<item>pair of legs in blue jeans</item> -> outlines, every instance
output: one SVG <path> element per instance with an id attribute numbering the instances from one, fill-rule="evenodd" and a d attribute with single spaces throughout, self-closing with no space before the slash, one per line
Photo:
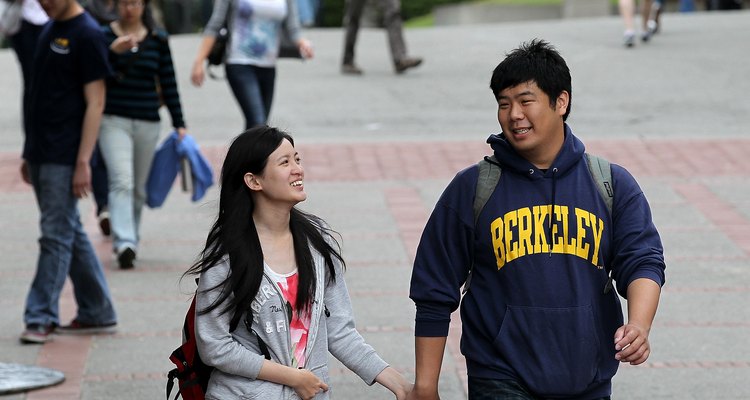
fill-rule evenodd
<path id="1" fill-rule="evenodd" d="M 58 303 L 67 276 L 71 279 L 78 308 L 75 320 L 86 324 L 97 325 L 111 324 L 116 322 L 116 315 L 102 267 L 82 226 L 77 206 L 77 200 L 72 192 L 74 166 L 54 164 L 29 164 L 29 172 L 40 212 L 40 251 L 38 259 L 36 273 L 27 297 L 24 319 L 25 325 L 55 326 L 60 325 Z"/>
<path id="2" fill-rule="evenodd" d="M 543 400 L 534 396 L 527 391 L 522 385 L 515 381 L 511 380 L 500 380 L 475 378 L 469 377 L 468 382 L 469 396 L 469 400 Z M 610 400 L 609 396 L 594 400 Z"/>
<path id="3" fill-rule="evenodd" d="M 267 122 L 271 107 L 274 94 L 275 79 L 276 71 L 275 67 L 260 67 L 252 65 L 234 64 L 226 64 L 226 77 L 232 91 L 243 113 L 245 120 L 246 129 L 256 126 L 265 125 Z"/>

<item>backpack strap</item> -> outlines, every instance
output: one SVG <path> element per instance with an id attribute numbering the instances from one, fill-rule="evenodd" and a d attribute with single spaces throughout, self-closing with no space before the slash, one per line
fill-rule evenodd
<path id="1" fill-rule="evenodd" d="M 614 193 L 612 181 L 611 163 L 605 159 L 588 153 L 585 153 L 586 160 L 589 171 L 596 185 L 600 195 L 606 205 L 611 217 L 613 211 L 613 207 Z M 602 294 L 608 294 L 613 288 L 613 281 L 611 269 L 607 269 L 606 265 L 602 267 L 606 270 L 608 278 Z"/>
<path id="2" fill-rule="evenodd" d="M 474 226 L 477 224 L 479 215 L 494 191 L 499 181 L 502 171 L 494 155 L 490 156 L 486 156 L 478 162 L 479 173 L 473 206 Z M 464 294 L 468 291 L 472 277 L 472 273 L 474 266 L 474 261 L 472 256 L 472 260 L 468 275 L 463 287 L 462 294 Z"/>
<path id="3" fill-rule="evenodd" d="M 473 206 L 474 224 L 477 224 L 479 215 L 485 206 L 488 200 L 492 194 L 500 178 L 502 170 L 500 168 L 494 155 L 486 157 L 478 162 L 479 173 Z"/>
<path id="4" fill-rule="evenodd" d="M 613 205 L 614 195 L 612 181 L 611 165 L 609 161 L 595 155 L 585 153 L 588 168 L 590 173 L 596 184 L 597 188 L 611 215 L 613 210 Z"/>

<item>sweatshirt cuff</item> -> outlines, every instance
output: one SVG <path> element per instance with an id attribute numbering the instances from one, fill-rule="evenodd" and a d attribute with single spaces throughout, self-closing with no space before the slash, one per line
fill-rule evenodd
<path id="1" fill-rule="evenodd" d="M 447 337 L 449 332 L 450 320 L 446 321 L 421 321 L 417 320 L 415 327 L 415 336 L 420 337 Z"/>

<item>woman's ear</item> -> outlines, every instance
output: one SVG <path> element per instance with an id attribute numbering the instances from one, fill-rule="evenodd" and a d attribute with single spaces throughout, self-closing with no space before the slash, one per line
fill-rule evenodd
<path id="1" fill-rule="evenodd" d="M 262 186 L 258 179 L 254 174 L 250 173 L 246 173 L 243 178 L 245 184 L 249 189 L 254 191 L 258 191 L 262 190 Z"/>

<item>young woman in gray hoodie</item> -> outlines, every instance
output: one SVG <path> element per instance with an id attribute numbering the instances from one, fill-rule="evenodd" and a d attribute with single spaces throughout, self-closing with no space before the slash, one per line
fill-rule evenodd
<path id="1" fill-rule="evenodd" d="M 321 219 L 298 210 L 295 206 L 306 199 L 303 169 L 291 136 L 274 128 L 263 126 L 247 130 L 236 138 L 230 147 L 223 165 L 218 217 L 210 232 L 199 260 L 187 274 L 200 274 L 195 327 L 199 354 L 205 363 L 213 367 L 205 399 L 329 399 L 328 352 L 370 385 L 377 381 L 394 393 L 397 399 L 404 399 L 413 386 L 402 375 L 385 363 L 355 329 L 350 299 L 343 275 L 344 265 L 339 246 L 331 231 Z"/>

